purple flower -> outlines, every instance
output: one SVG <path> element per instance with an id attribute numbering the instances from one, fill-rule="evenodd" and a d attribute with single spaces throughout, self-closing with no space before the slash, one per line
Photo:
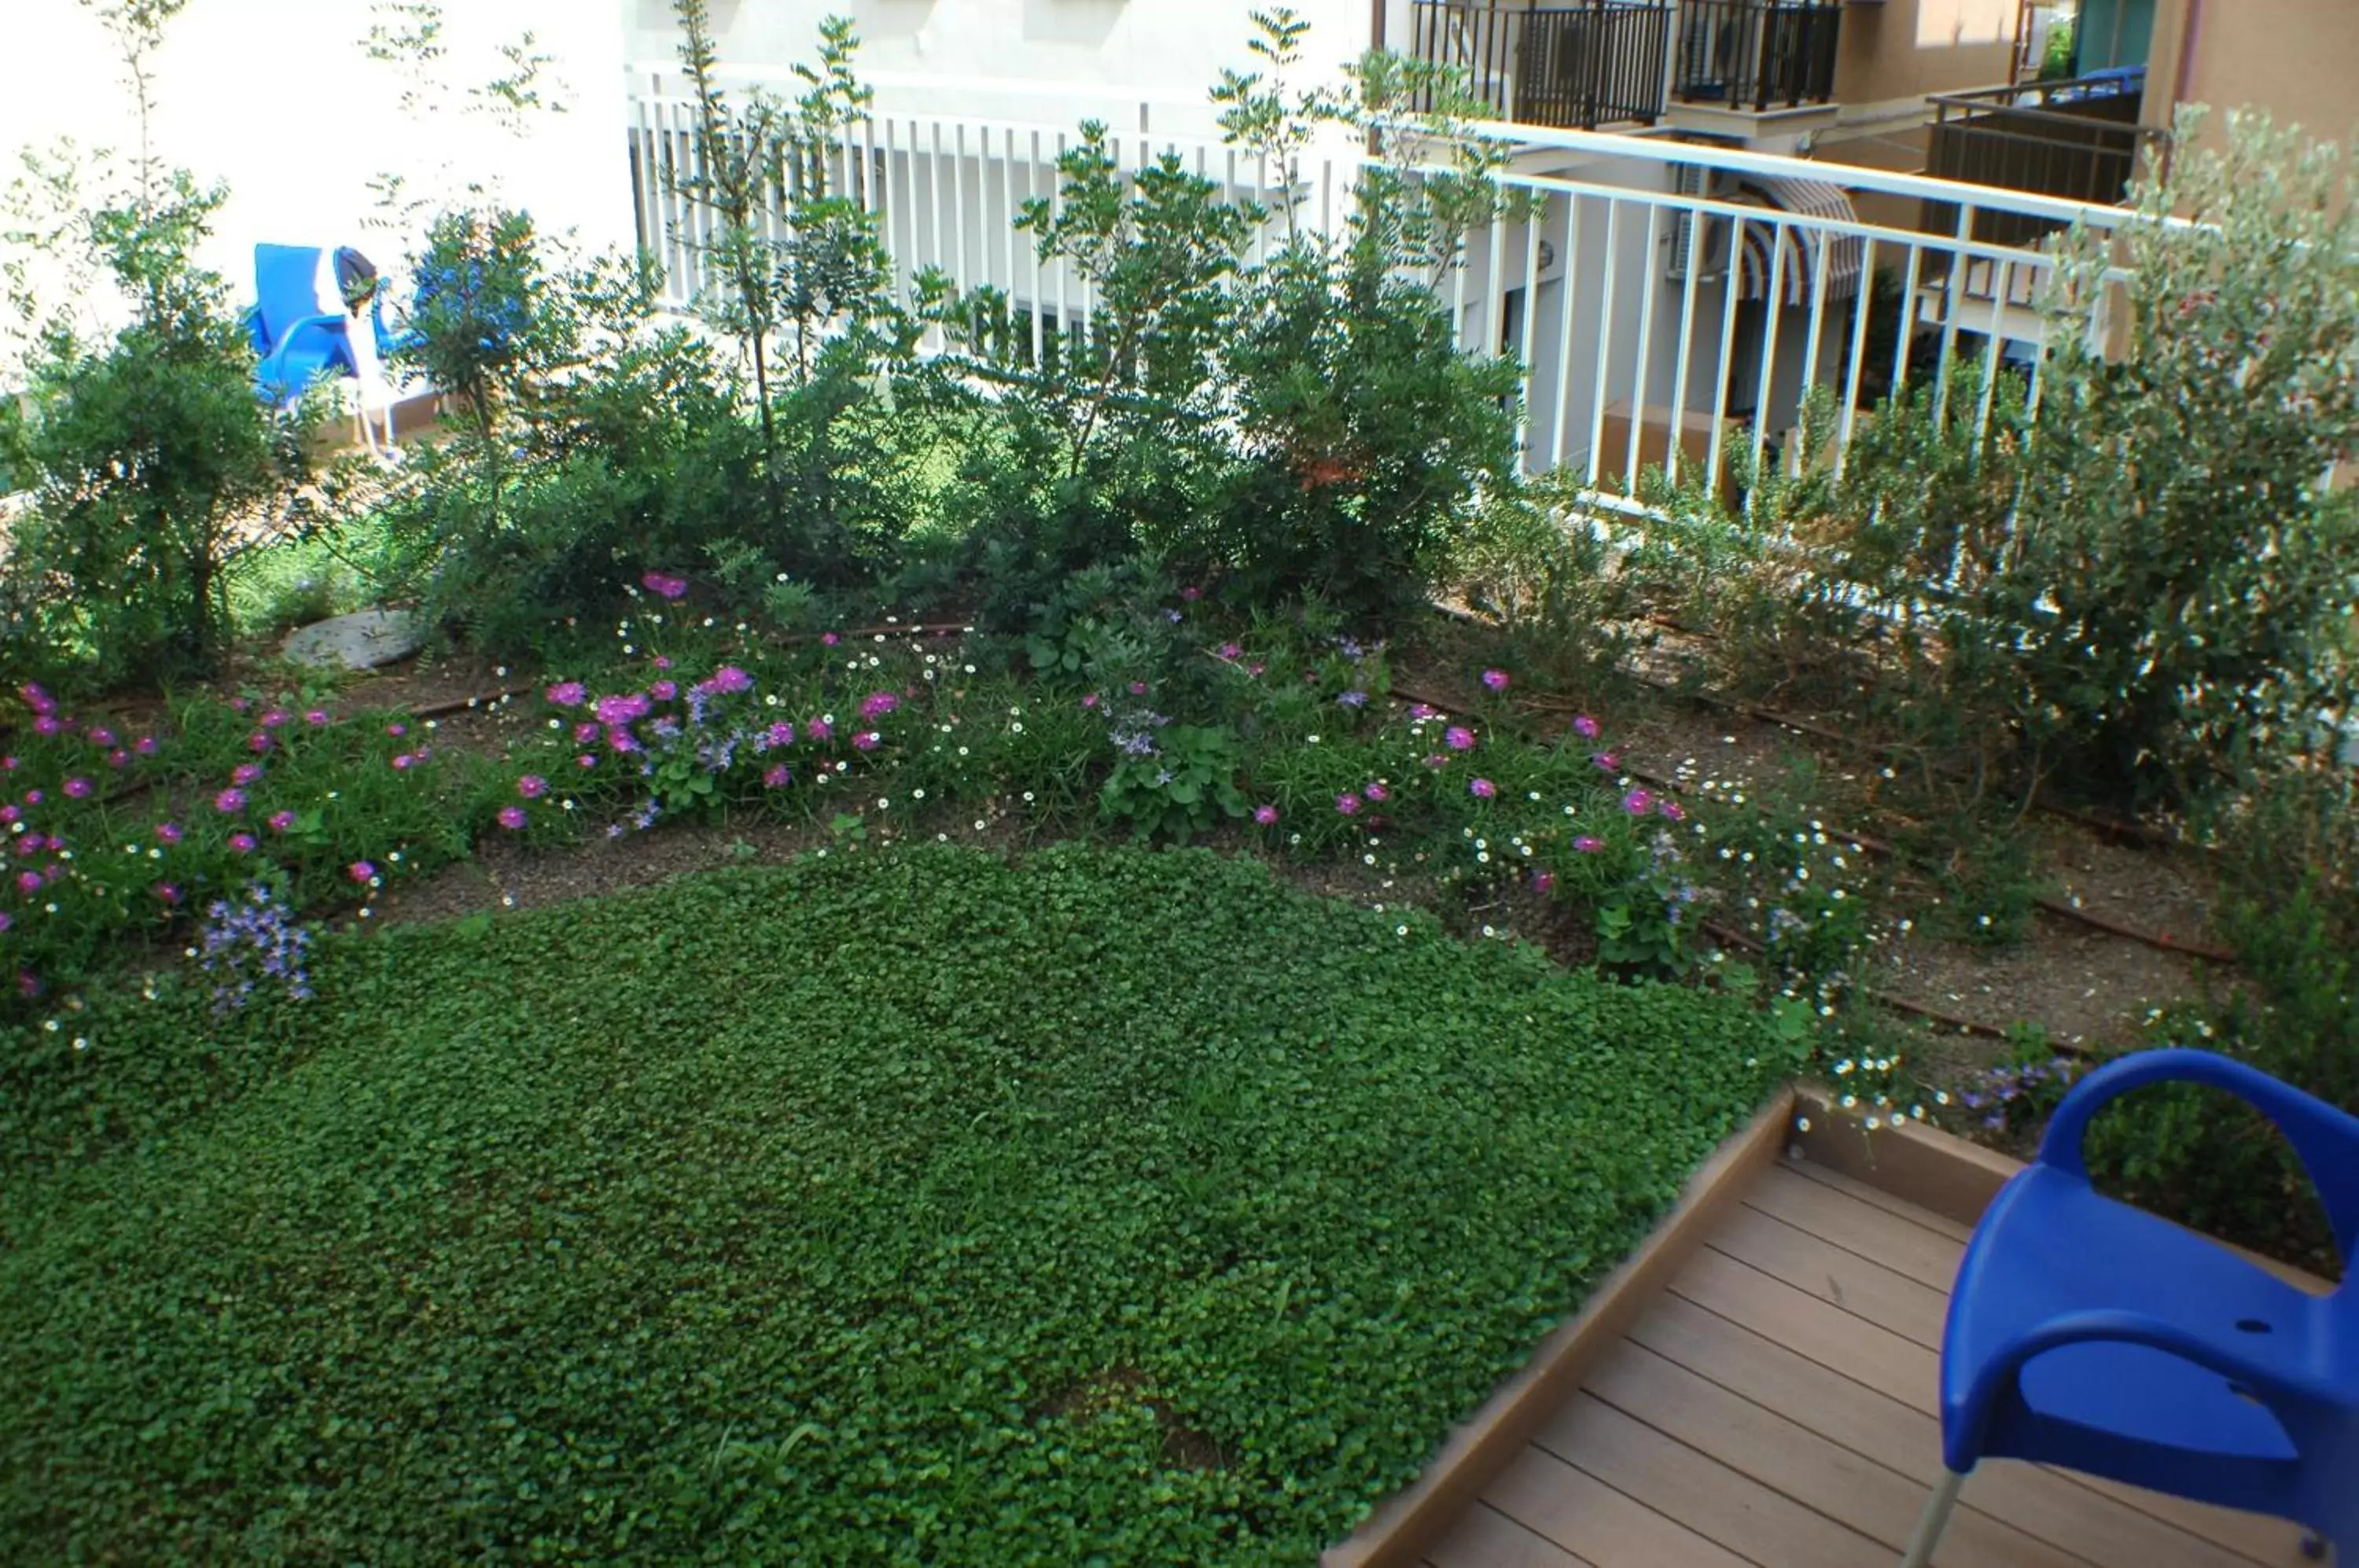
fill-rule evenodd
<path id="1" fill-rule="evenodd" d="M 1654 805 L 1654 796 L 1645 788 L 1633 788 L 1622 800 L 1622 810 L 1632 815 L 1646 814 Z"/>
<path id="2" fill-rule="evenodd" d="M 781 721 L 773 724 L 760 739 L 756 749 L 775 749 L 791 746 L 795 740 L 795 730 L 792 724 Z"/>
<path id="3" fill-rule="evenodd" d="M 688 584 L 684 579 L 668 575 L 650 570 L 643 574 L 642 583 L 648 591 L 668 601 L 677 600 L 685 594 Z"/>
<path id="4" fill-rule="evenodd" d="M 1462 752 L 1472 749 L 1475 744 L 1475 738 L 1472 732 L 1462 726 L 1452 725 L 1447 729 L 1443 737 L 1446 745 L 1452 750 Z"/>
<path id="5" fill-rule="evenodd" d="M 175 844 L 181 841 L 183 834 L 182 829 L 175 823 L 168 822 L 158 825 L 155 831 L 156 837 L 162 843 L 168 844 Z"/>
<path id="6" fill-rule="evenodd" d="M 418 760 L 414 754 L 405 753 L 395 756 L 391 760 L 391 765 L 396 770 L 406 771 L 415 766 Z"/>
<path id="7" fill-rule="evenodd" d="M 272 749 L 275 743 L 273 738 L 267 732 L 256 731 L 248 737 L 248 749 L 258 755 L 266 753 Z"/>
<path id="8" fill-rule="evenodd" d="M 546 779 L 535 774 L 527 774 L 518 779 L 516 788 L 519 795 L 527 800 L 537 799 L 547 793 L 548 786 Z"/>
<path id="9" fill-rule="evenodd" d="M 265 729 L 281 727 L 290 721 L 291 715 L 284 709 L 274 708 L 263 713 L 258 722 Z"/>
<path id="10" fill-rule="evenodd" d="M 388 736 L 398 737 L 405 735 L 407 732 L 407 728 L 405 724 L 397 722 L 388 724 L 386 727 L 386 733 Z"/>
<path id="11" fill-rule="evenodd" d="M 881 735 L 873 730 L 854 735 L 852 743 L 856 749 L 864 752 L 874 751 L 881 742 Z"/>
<path id="12" fill-rule="evenodd" d="M 38 873 L 28 870 L 18 875 L 16 881 L 19 887 L 28 895 L 38 891 L 43 885 L 41 877 Z"/>
<path id="13" fill-rule="evenodd" d="M 627 725 L 617 725 L 609 728 L 605 733 L 605 738 L 610 747 L 616 752 L 627 754 L 641 749 L 638 742 Z"/>
<path id="14" fill-rule="evenodd" d="M 550 704 L 569 708 L 580 705 L 586 698 L 586 691 L 582 683 L 577 681 L 567 681 L 549 687 L 545 694 Z"/>
<path id="15" fill-rule="evenodd" d="M 809 721 L 805 727 L 807 735 L 815 744 L 824 743 L 832 738 L 832 727 L 825 719 Z"/>
<path id="16" fill-rule="evenodd" d="M 1571 726 L 1573 734 L 1584 739 L 1595 739 L 1601 732 L 1601 727 L 1597 720 L 1586 714 L 1574 716 Z"/>
<path id="17" fill-rule="evenodd" d="M 1135 696 L 1144 696 L 1147 691 L 1148 688 L 1147 682 L 1135 681 L 1129 684 L 1130 693 Z"/>
<path id="18" fill-rule="evenodd" d="M 1572 846 L 1575 851 L 1585 854 L 1595 853 L 1602 850 L 1604 846 L 1603 842 L 1597 837 L 1584 834 L 1577 836 L 1572 842 Z"/>
<path id="19" fill-rule="evenodd" d="M 37 717 L 34 725 L 35 733 L 43 736 L 53 736 L 60 733 L 62 726 L 60 721 L 51 714 L 43 713 Z"/>
<path id="20" fill-rule="evenodd" d="M 740 693 L 750 690 L 754 683 L 750 675 L 741 669 L 734 666 L 723 666 L 711 677 L 708 685 L 714 692 L 724 695 Z"/>
<path id="21" fill-rule="evenodd" d="M 672 661 L 669 656 L 658 655 L 652 659 L 653 667 L 660 671 L 669 670 L 672 668 Z"/>
<path id="22" fill-rule="evenodd" d="M 1506 671 L 1496 669 L 1487 669 L 1481 675 L 1482 683 L 1493 692 L 1504 692 L 1511 685 L 1511 678 Z"/>
<path id="23" fill-rule="evenodd" d="M 356 883 L 366 884 L 375 877 L 377 874 L 376 869 L 371 862 L 364 860 L 353 862 L 347 868 L 349 877 Z"/>
<path id="24" fill-rule="evenodd" d="M 830 632 L 822 635 L 821 639 L 822 646 L 831 648 L 838 645 L 840 640 L 837 633 Z"/>
<path id="25" fill-rule="evenodd" d="M 1544 895 L 1551 893 L 1556 882 L 1555 873 L 1544 870 L 1540 870 L 1534 873 L 1531 879 L 1531 885 L 1535 892 Z"/>
<path id="26" fill-rule="evenodd" d="M 292 830 L 296 824 L 296 816 L 292 811 L 283 810 L 271 815 L 267 820 L 267 825 L 275 832 L 282 833 Z"/>
<path id="27" fill-rule="evenodd" d="M 1489 800 L 1496 796 L 1496 787 L 1492 781 L 1484 778 L 1477 778 L 1470 782 L 1469 789 L 1471 794 L 1479 799 Z"/>
<path id="28" fill-rule="evenodd" d="M 258 841 L 251 833 L 241 832 L 231 833 L 227 841 L 228 846 L 234 852 L 240 854 L 251 853 L 256 846 Z"/>
<path id="29" fill-rule="evenodd" d="M 1101 702 L 1101 694 L 1094 692 L 1085 694 L 1082 701 L 1082 706 L 1086 710 L 1094 710 Z"/>
<path id="30" fill-rule="evenodd" d="M 1234 661 L 1242 657 L 1243 650 L 1240 645 L 1233 641 L 1224 643 L 1217 650 L 1218 657 L 1224 660 Z"/>
<path id="31" fill-rule="evenodd" d="M 112 747 L 115 743 L 116 737 L 111 730 L 103 726 L 93 726 L 86 731 L 86 737 L 92 745 L 102 747 Z"/>
<path id="32" fill-rule="evenodd" d="M 1614 752 L 1607 751 L 1593 754 L 1591 760 L 1602 771 L 1612 773 L 1618 770 L 1618 757 Z"/>
<path id="33" fill-rule="evenodd" d="M 261 764 L 240 764 L 234 769 L 232 775 L 233 783 L 241 786 L 252 785 L 263 776 L 265 770 Z"/>
<path id="34" fill-rule="evenodd" d="M 574 743 L 578 746 L 590 744 L 598 738 L 601 732 L 600 727 L 595 722 L 585 722 L 576 724 L 572 733 Z"/>
<path id="35" fill-rule="evenodd" d="M 330 716 L 326 711 L 315 708 L 307 712 L 303 716 L 306 724 L 313 727 L 321 727 L 330 724 Z"/>
<path id="36" fill-rule="evenodd" d="M 110 766 L 119 769 L 128 765 L 129 752 L 118 747 L 107 753 L 107 760 Z"/>
<path id="37" fill-rule="evenodd" d="M 154 756 L 159 749 L 159 742 L 154 736 L 140 736 L 134 744 L 133 750 L 142 756 Z"/>
<path id="38" fill-rule="evenodd" d="M 182 893 L 179 887 L 172 884 L 158 884 L 155 888 L 156 895 L 168 905 L 178 906 L 182 900 Z"/>
<path id="39" fill-rule="evenodd" d="M 1201 597 L 1201 588 L 1191 585 L 1181 589 L 1180 594 L 1183 601 L 1195 602 Z"/>
<path id="40" fill-rule="evenodd" d="M 1420 722 L 1427 721 L 1442 716 L 1440 711 L 1422 702 L 1419 702 L 1412 704 L 1409 711 L 1412 719 Z"/>
<path id="41" fill-rule="evenodd" d="M 648 690 L 648 695 L 656 702 L 671 702 L 678 696 L 678 685 L 670 680 L 663 680 L 653 683 Z"/>
<path id="42" fill-rule="evenodd" d="M 883 715 L 893 712 L 899 704 L 899 697 L 891 691 L 880 691 L 870 695 L 863 701 L 860 709 L 862 719 L 872 723 Z"/>
<path id="43" fill-rule="evenodd" d="M 774 789 L 786 787 L 791 781 L 791 773 L 787 766 L 780 764 L 773 766 L 764 772 L 763 781 L 766 788 Z"/>
<path id="44" fill-rule="evenodd" d="M 1450 757 L 1443 754 L 1430 754 L 1423 759 L 1424 765 L 1430 768 L 1438 768 L 1447 766 Z"/>
<path id="45" fill-rule="evenodd" d="M 1388 799 L 1388 788 L 1380 781 L 1368 783 L 1361 792 L 1366 800 L 1372 803 L 1381 803 Z"/>
<path id="46" fill-rule="evenodd" d="M 501 827 L 509 831 L 520 831 L 527 824 L 527 814 L 523 807 L 514 805 L 502 807 L 496 814 L 496 820 Z"/>
<path id="47" fill-rule="evenodd" d="M 1663 818 L 1675 822 L 1684 821 L 1687 815 L 1684 810 L 1675 800 L 1664 799 L 1658 802 L 1657 810 Z"/>
<path id="48" fill-rule="evenodd" d="M 93 787 L 88 779 L 77 777 L 68 779 L 63 785 L 63 791 L 70 798 L 80 799 L 88 797 L 92 792 Z"/>
<path id="49" fill-rule="evenodd" d="M 1336 700 L 1339 704 L 1353 709 L 1362 708 L 1368 700 L 1368 694 L 1364 691 L 1354 689 L 1341 693 Z"/>
<path id="50" fill-rule="evenodd" d="M 1273 805 L 1265 804 L 1256 809 L 1253 814 L 1254 819 L 1256 823 L 1263 826 L 1274 825 L 1279 819 L 1278 810 Z"/>
<path id="51" fill-rule="evenodd" d="M 213 803 L 217 811 L 226 814 L 242 811 L 246 804 L 246 797 L 243 790 L 234 788 L 223 789 L 215 796 Z"/>
<path id="52" fill-rule="evenodd" d="M 645 716 L 652 710 L 647 695 L 641 693 L 631 693 L 626 695 L 611 695 L 599 699 L 593 709 L 598 722 L 611 730 Z"/>
<path id="53" fill-rule="evenodd" d="M 1356 814 L 1363 804 L 1361 797 L 1354 793 L 1346 792 L 1337 796 L 1335 800 L 1335 808 L 1338 812 L 1347 816 Z"/>
<path id="54" fill-rule="evenodd" d="M 598 758 L 594 754 L 583 753 L 577 757 L 578 766 L 585 769 L 594 768 L 598 764 Z"/>

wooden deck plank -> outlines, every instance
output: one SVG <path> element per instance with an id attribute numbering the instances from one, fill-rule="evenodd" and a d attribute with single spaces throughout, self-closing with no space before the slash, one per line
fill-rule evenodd
<path id="1" fill-rule="evenodd" d="M 1725 1219 L 1708 1243 L 1710 1247 L 1926 1348 L 1939 1351 L 1947 1307 L 1947 1293 L 1835 1246 L 1755 1209 L 1745 1207 Z"/>
<path id="2" fill-rule="evenodd" d="M 1529 1447 L 1484 1493 L 1484 1500 L 1503 1514 L 1597 1568 L 1747 1568 L 1747 1562 L 1535 1445 Z"/>
<path id="3" fill-rule="evenodd" d="M 1938 1416 L 1938 1351 L 1880 1326 L 1818 1294 L 1785 1282 L 1712 1247 L 1692 1259 L 1671 1288 L 1679 1296 L 1734 1322 L 1741 1323 L 1838 1376 L 1847 1376 L 1930 1415 Z M 2071 1480 L 2274 1568 L 2297 1568 L 2307 1561 L 2297 1552 L 2298 1530 L 2284 1522 L 2222 1509 L 2075 1475 Z"/>
<path id="4" fill-rule="evenodd" d="M 1888 1211 L 1867 1205 L 1786 1169 L 1767 1170 L 1746 1194 L 1746 1204 L 1827 1243 L 1891 1269 L 1946 1295 L 1954 1284 L 1964 1245 Z"/>
<path id="5" fill-rule="evenodd" d="M 1600 1400 L 1760 1485 L 1880 1543 L 1887 1560 L 1900 1556 L 1927 1498 L 1928 1486 L 1635 1344 L 1628 1343 L 1595 1370 L 1585 1387 Z M 2084 1561 L 1973 1508 L 1961 1508 L 1952 1518 L 1936 1559 L 1936 1568 L 2087 1568 Z"/>
<path id="6" fill-rule="evenodd" d="M 1761 1568 L 1893 1568 L 1894 1552 L 1866 1536 L 1731 1468 L 1585 1391 L 1571 1401 L 1535 1438 L 1535 1444 Z"/>
<path id="7" fill-rule="evenodd" d="M 1445 1535 L 1430 1548 L 1425 1560 L 1426 1568 L 1594 1568 L 1590 1564 L 1479 1500 L 1468 1509 Z"/>
<path id="8" fill-rule="evenodd" d="M 1897 1471 L 1919 1500 L 1938 1480 L 1941 1470 L 1939 1419 L 1896 1398 L 1829 1372 L 1794 1351 L 1675 1296 L 1667 1296 L 1632 1328 L 1632 1342 L 1758 1405 L 1784 1413 L 1800 1427 Z M 1996 1519 L 2097 1568 L 2249 1568 L 2252 1560 L 2183 1531 L 2065 1476 L 2034 1465 L 1995 1460 L 1978 1467 L 1964 1487 L 1959 1526 L 1976 1514 Z"/>
<path id="9" fill-rule="evenodd" d="M 1876 1208 L 1882 1209 L 1964 1245 L 1971 1237 L 1972 1226 L 1894 1196 L 1834 1169 L 1810 1160 L 1785 1159 L 1778 1161 L 1778 1168 L 1812 1181 Z"/>

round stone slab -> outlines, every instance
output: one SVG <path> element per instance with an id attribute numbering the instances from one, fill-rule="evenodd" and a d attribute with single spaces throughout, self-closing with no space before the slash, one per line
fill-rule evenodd
<path id="1" fill-rule="evenodd" d="M 407 658 L 423 647 L 424 634 L 415 616 L 398 610 L 369 610 L 335 617 L 297 630 L 288 637 L 281 651 L 284 658 L 292 662 L 316 666 L 338 666 L 356 670 L 372 669 Z"/>

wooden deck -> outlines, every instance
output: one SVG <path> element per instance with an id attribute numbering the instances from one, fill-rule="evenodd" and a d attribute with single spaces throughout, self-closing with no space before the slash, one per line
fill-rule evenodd
<path id="1" fill-rule="evenodd" d="M 1968 1228 L 1819 1166 L 1780 1160 L 1751 1174 L 1742 1203 L 1728 1213 L 1505 1470 L 1423 1554 L 1431 1568 L 1893 1568 L 1940 1465 L 1936 1371 L 1945 1304 Z M 1971 1478 L 1937 1556 L 1936 1568 L 2304 1568 L 2293 1527 L 2011 1461 L 1990 1461 Z"/>

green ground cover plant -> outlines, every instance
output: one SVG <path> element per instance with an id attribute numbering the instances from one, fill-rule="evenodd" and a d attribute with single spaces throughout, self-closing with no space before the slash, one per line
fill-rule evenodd
<path id="1" fill-rule="evenodd" d="M 549 911 L 323 941 L 305 958 L 310 1001 L 269 993 L 221 1018 L 197 977 L 168 974 L 80 1018 L 47 1067 L 75 1094 L 6 1097 L 0 1302 L 0 1549 L 13 1560 L 476 1559 L 1121 1563 L 1307 1563 L 1390 1489 L 1644 1232 L 1690 1171 L 1797 1063 L 1795 1048 L 1736 997 L 1567 974 L 1530 950 L 1450 942 L 1427 917 L 1400 921 L 1283 889 L 1257 865 L 1212 855 L 1059 847 L 1016 861 L 924 844 L 714 874 Z M 210 1092 L 157 1116 L 149 1086 L 158 1059 Z"/>

